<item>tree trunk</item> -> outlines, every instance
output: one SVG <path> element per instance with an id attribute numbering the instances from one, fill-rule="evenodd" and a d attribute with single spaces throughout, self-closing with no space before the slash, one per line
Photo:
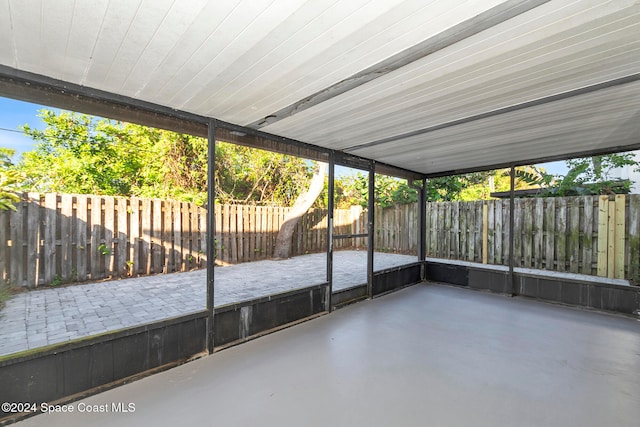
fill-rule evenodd
<path id="1" fill-rule="evenodd" d="M 292 237 L 296 227 L 301 218 L 313 204 L 324 188 L 324 180 L 327 164 L 325 163 L 317 162 L 317 168 L 313 175 L 309 189 L 305 192 L 300 194 L 289 212 L 286 216 L 277 236 L 273 256 L 274 258 L 279 259 L 289 258 L 291 254 L 292 242 Z"/>

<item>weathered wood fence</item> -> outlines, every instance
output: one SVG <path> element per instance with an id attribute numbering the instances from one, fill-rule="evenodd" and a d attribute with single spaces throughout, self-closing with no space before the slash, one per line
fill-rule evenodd
<path id="1" fill-rule="evenodd" d="M 43 285 L 184 271 L 206 267 L 206 210 L 192 203 L 152 199 L 81 195 L 28 193 L 24 195 L 15 212 L 0 212 L 0 279 L 8 280 L 15 286 L 34 287 Z M 289 208 L 233 205 L 217 205 L 215 214 L 216 226 L 216 260 L 221 263 L 238 263 L 269 258 L 273 251 L 277 234 Z M 311 209 L 302 219 L 293 236 L 293 255 L 326 251 L 327 210 Z M 410 218 L 415 222 L 415 214 L 400 214 L 401 209 L 378 210 L 381 219 L 376 246 L 388 251 L 405 250 L 399 245 L 416 245 L 408 236 L 400 241 L 401 230 L 405 228 L 402 218 Z M 334 211 L 335 234 L 366 234 L 366 211 L 359 207 Z M 366 247 L 366 237 L 335 240 L 334 249 Z M 384 220 L 387 210 L 389 218 Z"/>
<path id="2" fill-rule="evenodd" d="M 515 266 L 620 278 L 629 278 L 637 280 L 640 263 L 640 195 L 618 195 L 610 196 L 516 199 L 514 214 L 514 260 Z M 427 256 L 495 264 L 509 265 L 509 200 L 490 200 L 490 201 L 427 203 Z"/>
<path id="3" fill-rule="evenodd" d="M 205 231 L 206 211 L 194 204 L 150 199 L 60 194 L 51 193 L 45 194 L 30 193 L 23 196 L 23 201 L 17 204 L 15 212 L 8 211 L 0 214 L 0 278 L 8 280 L 14 285 L 32 287 L 45 284 L 59 284 L 68 282 L 182 271 L 203 267 L 206 261 Z"/>
<path id="4" fill-rule="evenodd" d="M 9 280 L 13 285 L 29 287 L 70 282 L 174 272 L 202 268 L 206 265 L 206 210 L 192 203 L 152 199 L 29 193 L 17 206 L 17 211 L 0 212 L 0 279 Z M 640 195 L 619 196 L 515 199 L 514 249 L 516 266 L 638 280 L 640 265 Z M 509 202 L 504 200 L 427 203 L 427 255 L 434 257 L 507 265 L 509 258 Z M 270 258 L 278 231 L 289 208 L 233 205 L 217 205 L 215 214 L 216 226 L 216 260 L 222 263 L 238 263 Z M 416 254 L 418 241 L 417 204 L 375 209 L 375 250 Z M 321 252 L 326 249 L 326 209 L 311 209 L 302 219 L 293 236 L 293 255 Z M 334 233 L 338 235 L 367 233 L 367 212 L 358 206 L 334 211 Z M 366 248 L 366 236 L 335 240 L 334 249 Z"/>

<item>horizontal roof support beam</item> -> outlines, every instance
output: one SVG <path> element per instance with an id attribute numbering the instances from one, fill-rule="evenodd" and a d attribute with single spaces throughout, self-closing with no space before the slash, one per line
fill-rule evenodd
<path id="1" fill-rule="evenodd" d="M 508 0 L 476 16 L 458 24 L 420 43 L 394 55 L 347 78 L 269 115 L 248 125 L 249 127 L 258 128 L 272 124 L 340 95 L 416 61 L 474 35 L 548 2 L 550 0 Z"/>
<path id="2" fill-rule="evenodd" d="M 0 65 L 0 96 L 93 115 L 110 119 L 128 122 L 206 138 L 208 134 L 208 124 L 211 118 L 205 117 L 171 108 L 70 83 Z M 331 150 L 247 127 L 215 119 L 216 135 L 219 140 L 250 147 L 319 161 L 328 162 Z M 376 170 L 380 169 L 383 173 L 404 178 L 418 179 L 424 175 L 390 165 L 376 164 Z M 354 155 L 336 151 L 337 156 L 345 162 L 355 165 L 368 165 L 373 161 Z"/>
<path id="3" fill-rule="evenodd" d="M 0 96 L 6 97 L 48 106 L 80 112 L 87 114 L 159 128 L 206 138 L 208 134 L 208 119 L 204 117 L 179 111 L 138 100 L 105 92 L 18 70 L 0 65 Z"/>
<path id="4" fill-rule="evenodd" d="M 480 167 L 446 171 L 424 175 L 427 179 L 478 172 L 483 172 L 498 169 L 508 168 L 512 166 L 525 166 L 555 161 L 561 161 L 570 159 L 597 156 L 637 150 L 640 150 L 640 138 L 636 144 L 612 147 L 605 149 L 578 151 L 565 155 L 540 157 L 522 160 L 515 162 L 508 162 L 498 163 L 487 166 Z"/>
<path id="5" fill-rule="evenodd" d="M 404 139 L 433 132 L 444 129 L 480 120 L 529 108 L 554 102 L 567 99 L 621 85 L 635 82 L 640 80 L 640 73 L 636 73 L 631 75 L 576 89 L 545 97 L 509 106 L 440 124 L 402 134 L 344 148 L 343 151 L 350 152 L 398 141 Z"/>

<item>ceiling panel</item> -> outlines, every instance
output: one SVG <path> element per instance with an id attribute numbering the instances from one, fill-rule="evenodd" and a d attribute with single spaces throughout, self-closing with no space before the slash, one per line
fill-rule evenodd
<path id="1" fill-rule="evenodd" d="M 46 62 L 43 59 L 54 56 L 45 51 L 44 46 L 43 32 L 42 4 L 42 0 L 27 0 L 17 3 L 14 1 L 9 0 L 9 8 L 11 15 L 11 26 L 12 34 L 11 41 L 15 47 L 15 62 L 18 69 L 33 69 L 44 70 Z M 62 16 L 63 22 L 70 22 L 72 14 L 68 13 L 68 16 Z M 68 5 L 66 5 L 66 10 L 71 10 Z M 64 30 L 63 38 L 68 30 Z M 62 5 L 61 9 L 65 9 L 65 5 Z M 30 12 L 25 14 L 25 9 Z M 65 44 L 67 39 L 63 39 Z M 56 60 L 60 63 L 60 58 Z"/>
<path id="2" fill-rule="evenodd" d="M 9 0 L 2 0 L 0 3 L 0 38 L 3 42 L 0 45 L 0 56 L 6 64 L 12 67 L 17 67 L 15 55 L 15 43 L 13 39 L 14 35 L 12 29 L 10 6 Z"/>
<path id="3" fill-rule="evenodd" d="M 154 94 L 147 97 L 160 99 L 169 97 L 176 93 L 178 89 L 186 84 L 185 77 L 197 74 L 216 53 L 216 51 L 222 49 L 221 41 L 215 41 L 218 29 L 223 22 L 227 21 L 232 11 L 236 10 L 240 1 L 234 1 L 214 2 L 208 1 L 198 12 L 189 26 L 172 44 L 163 46 L 160 55 L 164 57 L 160 63 L 146 70 L 147 76 L 144 82 L 144 93 Z M 256 7 L 263 3 L 256 2 Z M 183 15 L 190 16 L 191 12 Z M 184 9 L 183 2 L 180 3 Z M 178 8 L 174 13 L 178 13 Z"/>
<path id="4" fill-rule="evenodd" d="M 65 36 L 63 74 L 60 79 L 71 81 L 76 79 L 81 72 L 80 84 L 84 84 L 86 74 L 90 68 L 96 42 L 103 29 L 104 18 L 109 4 L 109 0 L 93 0 L 89 3 L 83 2 L 74 2 L 69 30 Z M 43 11 L 44 20 L 47 24 L 43 31 L 46 41 L 45 52 L 55 52 L 58 43 L 48 37 L 60 28 L 59 23 L 47 22 L 46 17 L 61 6 L 58 2 L 45 1 Z"/>

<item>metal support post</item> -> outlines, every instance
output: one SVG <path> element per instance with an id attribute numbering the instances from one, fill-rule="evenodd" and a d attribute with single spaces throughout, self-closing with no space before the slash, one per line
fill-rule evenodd
<path id="1" fill-rule="evenodd" d="M 515 288 L 514 265 L 515 256 L 514 251 L 514 233 L 515 197 L 514 193 L 515 181 L 515 167 L 513 164 L 510 169 L 510 191 L 509 204 L 510 208 L 509 217 L 509 280 L 512 296 L 516 296 Z"/>
<path id="2" fill-rule="evenodd" d="M 371 161 L 371 165 L 369 170 L 368 191 L 368 237 L 367 241 L 368 245 L 367 248 L 367 295 L 370 300 L 373 295 L 374 247 L 375 242 L 374 239 L 374 218 L 375 196 L 375 163 Z"/>
<path id="3" fill-rule="evenodd" d="M 216 127 L 215 120 L 210 120 L 208 126 L 208 149 L 207 196 L 207 223 L 206 246 L 206 252 L 207 260 L 206 265 L 207 273 L 206 278 L 207 286 L 206 299 L 207 297 L 206 305 L 208 314 L 207 327 L 207 347 L 209 354 L 213 353 L 214 345 L 214 292 L 215 288 L 214 279 L 215 253 L 215 218 L 214 214 L 215 210 L 215 169 L 216 165 L 215 156 L 215 147 Z"/>
<path id="4" fill-rule="evenodd" d="M 335 164 L 334 154 L 330 153 L 329 157 L 328 178 L 328 199 L 327 232 L 327 240 L 326 247 L 327 253 L 326 278 L 328 285 L 327 306 L 326 310 L 331 313 L 332 309 L 333 273 L 333 229 L 334 207 L 334 192 Z"/>

